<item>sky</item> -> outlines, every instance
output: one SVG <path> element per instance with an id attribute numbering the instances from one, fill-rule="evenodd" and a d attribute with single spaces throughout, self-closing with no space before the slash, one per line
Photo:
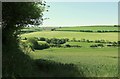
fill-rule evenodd
<path id="1" fill-rule="evenodd" d="M 43 26 L 76 26 L 93 25 L 113 25 L 118 24 L 118 3 L 116 2 L 47 2 L 47 6 L 48 5 L 51 7 L 47 9 L 49 10 L 48 12 L 44 12 L 44 14 L 43 18 L 48 18 L 50 19 L 44 20 L 42 27 Z"/>

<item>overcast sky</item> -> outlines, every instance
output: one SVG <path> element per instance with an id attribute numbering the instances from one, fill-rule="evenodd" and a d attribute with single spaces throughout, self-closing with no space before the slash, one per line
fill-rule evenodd
<path id="1" fill-rule="evenodd" d="M 43 22 L 43 26 L 72 26 L 93 25 L 111 25 L 118 24 L 118 3 L 116 2 L 47 2 L 47 5 L 50 5 L 49 12 L 45 12 L 44 15 L 45 18 L 51 18 L 49 19 L 48 19 Z"/>

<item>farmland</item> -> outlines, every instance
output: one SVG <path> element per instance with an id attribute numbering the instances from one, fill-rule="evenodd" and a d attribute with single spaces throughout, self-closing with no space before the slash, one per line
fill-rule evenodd
<path id="1" fill-rule="evenodd" d="M 101 30 L 118 30 L 118 28 L 116 27 L 98 27 L 91 26 L 87 27 L 65 27 L 57 28 L 57 29 L 53 31 L 47 30 L 42 30 L 35 32 L 21 34 L 21 40 L 25 42 L 26 42 L 28 38 L 34 37 L 40 45 L 41 47 L 43 43 L 45 45 L 49 45 L 48 47 L 44 49 L 44 47 L 42 50 L 37 48 L 31 53 L 29 53 L 29 56 L 35 60 L 39 60 L 43 60 L 41 64 L 40 61 L 38 61 L 40 66 L 44 63 L 42 66 L 44 69 L 48 68 L 47 73 L 48 71 L 47 76 L 49 73 L 49 76 L 72 76 L 95 77 L 114 77 L 118 76 L 118 53 L 119 43 L 118 36 L 118 32 L 106 32 L 102 33 L 96 32 L 80 32 L 70 31 L 69 33 L 69 30 L 76 30 L 80 29 L 85 30 L 94 30 L 92 31 Z M 72 69 L 74 69 L 73 64 L 77 68 L 77 72 L 75 68 L 75 70 Z M 66 67 L 66 64 L 68 64 L 68 66 L 67 68 Z M 68 70 L 66 70 L 63 68 L 65 67 Z M 60 68 L 56 68 L 57 65 Z M 54 63 L 60 63 L 58 64 L 54 65 L 56 64 Z M 63 30 L 67 30 L 68 31 L 65 31 Z M 46 63 L 47 61 L 47 64 L 44 64 Z M 62 30 L 62 31 L 58 31 L 61 30 Z M 70 71 L 70 73 L 68 72 L 69 71 Z"/>
<path id="2" fill-rule="evenodd" d="M 58 30 L 64 30 L 62 31 L 67 30 L 90 30 L 94 31 L 101 30 L 108 30 L 106 31 L 112 30 L 110 31 L 118 30 L 118 27 L 108 26 L 84 26 L 86 27 L 82 26 L 80 27 L 78 26 L 76 27 L 66 27 L 56 29 Z M 91 29 L 91 27 L 92 27 L 92 28 Z"/>
<path id="3" fill-rule="evenodd" d="M 84 74 L 87 74 L 84 76 L 91 77 L 101 77 L 99 76 L 110 77 L 117 76 L 118 65 L 117 62 L 118 64 L 117 57 L 117 49 L 115 48 L 110 49 L 108 48 L 96 49 L 88 48 L 87 50 L 84 48 L 78 49 L 80 48 L 49 48 L 51 49 L 40 50 L 36 50 L 35 53 L 33 53 L 31 54 L 34 59 L 39 59 L 52 60 L 56 62 L 66 63 L 68 64 L 72 63 L 76 65 L 77 65 L 81 72 L 82 70 Z M 81 69 L 82 68 L 84 69 Z"/>
<path id="4" fill-rule="evenodd" d="M 22 38 L 27 37 L 39 37 L 54 38 L 65 38 L 74 39 L 72 38 L 81 39 L 85 39 L 94 40 L 101 39 L 113 41 L 117 41 L 118 39 L 118 34 L 116 33 L 90 33 L 76 32 L 65 32 L 61 31 L 63 32 L 57 31 L 43 31 L 41 32 L 35 32 L 27 34 L 23 34 L 22 37 Z"/>

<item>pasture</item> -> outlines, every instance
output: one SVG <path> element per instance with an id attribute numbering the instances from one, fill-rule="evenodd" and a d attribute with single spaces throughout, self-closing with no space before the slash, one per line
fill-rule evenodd
<path id="1" fill-rule="evenodd" d="M 42 31 L 40 32 L 34 32 L 27 34 L 22 34 L 21 37 L 23 38 L 28 37 L 26 38 L 31 37 L 39 37 L 54 38 L 66 38 L 73 39 L 74 38 L 79 40 L 82 39 L 97 40 L 102 39 L 112 41 L 118 41 L 118 33 L 90 33 L 84 32 L 86 33 L 80 32 L 67 32 L 61 31 L 63 32 L 59 31 Z"/>
<path id="2" fill-rule="evenodd" d="M 72 63 L 76 65 L 77 65 L 78 68 L 80 72 L 82 71 L 86 77 L 113 77 L 117 76 L 118 68 L 118 57 L 117 48 L 86 48 L 88 49 L 84 48 L 50 48 L 48 49 L 40 50 L 36 50 L 35 52 L 31 54 L 31 57 L 35 59 L 39 59 L 52 60 L 56 62 L 66 63 L 68 64 Z"/>
<path id="3" fill-rule="evenodd" d="M 119 46 L 110 46 L 108 48 L 107 44 L 115 44 L 117 45 L 118 39 L 118 32 L 106 32 L 102 33 L 94 32 L 87 32 L 63 31 L 50 31 L 50 28 L 49 30 L 45 30 L 33 32 L 29 33 L 21 34 L 21 40 L 24 42 L 27 40 L 23 38 L 37 37 L 38 38 L 43 37 L 41 38 L 45 41 L 37 40 L 38 44 L 46 44 L 50 46 L 49 48 L 43 49 L 42 50 L 36 49 L 31 53 L 29 53 L 29 56 L 35 60 L 39 60 L 37 61 L 38 65 L 39 65 L 48 72 L 50 72 L 46 74 L 50 76 L 51 73 L 53 77 L 54 76 L 74 76 L 81 77 L 79 76 L 88 77 L 117 77 L 118 75 L 118 50 Z M 87 29 L 95 31 L 98 30 L 117 30 L 117 27 L 92 27 L 88 26 L 90 27 L 64 27 L 58 28 L 56 29 L 63 30 L 76 30 L 80 29 L 87 30 L 89 30 Z M 91 47 L 89 46 L 94 45 L 97 44 L 102 44 L 105 46 L 101 47 Z M 102 43 L 98 42 L 100 43 L 95 42 L 97 40 L 103 40 L 111 42 L 111 43 L 104 42 Z M 60 40 L 61 39 L 65 38 L 69 39 L 69 41 L 65 41 L 65 43 L 59 43 L 60 42 L 64 40 Z M 82 39 L 93 41 L 93 42 L 81 41 Z M 52 39 L 51 42 L 47 42 L 46 39 Z M 52 47 L 51 44 L 53 44 L 56 45 Z M 76 68 L 74 70 L 74 66 L 73 66 L 74 64 Z M 71 45 L 67 47 L 66 46 L 66 45 Z M 80 46 L 82 47 L 77 47 Z M 48 70 L 45 69 L 47 68 Z M 59 40 L 59 42 L 57 41 Z M 70 74 L 69 72 L 70 70 Z M 55 39 L 56 38 L 58 39 Z M 54 43 L 55 41 L 55 44 Z M 117 43 L 114 43 L 115 42 Z M 78 46 L 75 46 L 76 45 Z M 56 63 L 58 64 L 55 64 Z M 66 69 L 68 70 L 65 70 Z M 67 72 L 69 73 L 66 73 Z"/>
<path id="4" fill-rule="evenodd" d="M 75 31 L 80 30 L 89 30 L 96 31 L 100 30 L 103 31 L 101 30 L 107 31 L 111 31 L 118 30 L 118 27 L 110 26 L 84 26 L 86 27 L 82 26 L 78 26 L 74 27 L 67 27 L 57 28 L 56 30 L 64 31 L 67 30 L 71 31 L 72 30 L 77 30 Z"/>

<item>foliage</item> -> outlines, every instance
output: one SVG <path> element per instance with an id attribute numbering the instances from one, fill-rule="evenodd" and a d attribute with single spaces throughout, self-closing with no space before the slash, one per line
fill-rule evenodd
<path id="1" fill-rule="evenodd" d="M 3 41 L 5 44 L 4 40 L 5 41 L 8 41 L 11 37 L 15 36 L 13 37 L 17 37 L 18 33 L 19 33 L 18 31 L 23 27 L 31 24 L 32 25 L 38 25 L 42 23 L 42 17 L 43 13 L 42 12 L 44 11 L 45 5 L 44 7 L 43 2 L 38 3 L 34 2 L 23 2 L 25 3 L 21 2 L 9 2 L 11 3 L 7 2 L 4 2 L 2 5 L 2 15 L 3 13 L 2 18 L 2 23 L 3 27 L 2 28 L 4 36 L 3 34 L 3 36 L 4 41 Z"/>
<path id="2" fill-rule="evenodd" d="M 38 41 L 45 41 L 47 39 L 43 37 L 38 37 Z"/>
<path id="3" fill-rule="evenodd" d="M 49 48 L 49 45 L 46 43 L 40 43 L 39 41 L 39 44 L 36 38 L 28 38 L 27 43 L 28 45 L 29 43 L 29 46 L 33 49 L 40 49 L 38 50 Z"/>
<path id="4" fill-rule="evenodd" d="M 55 31 L 56 29 L 57 28 L 52 28 L 51 31 Z"/>
<path id="5" fill-rule="evenodd" d="M 2 41 L 3 46 L 2 50 L 3 54 L 2 53 L 3 62 L 2 60 L 3 68 L 2 66 L 3 74 L 2 72 L 3 77 L 14 77 L 14 78 L 15 79 L 15 77 L 22 77 L 28 76 L 32 75 L 32 59 L 26 54 L 21 51 L 19 47 L 19 40 L 18 36 L 20 29 L 26 26 L 31 25 L 37 25 L 42 24 L 42 20 L 43 12 L 45 9 L 45 4 L 42 0 L 42 2 L 11 2 L 3 2 L 2 5 Z M 25 47 L 25 44 L 24 45 Z"/>
<path id="6" fill-rule="evenodd" d="M 27 42 L 31 48 L 36 49 L 38 49 L 39 45 L 36 39 L 34 38 L 29 38 L 28 37 Z"/>
<path id="7" fill-rule="evenodd" d="M 50 44 L 50 47 L 62 47 L 62 45 L 60 44 Z"/>
<path id="8" fill-rule="evenodd" d="M 25 27 L 21 29 L 20 34 L 30 33 L 33 32 L 41 31 L 43 30 L 39 27 Z"/>
<path id="9" fill-rule="evenodd" d="M 50 47 L 48 43 L 44 43 L 38 42 L 39 46 L 38 50 L 39 49 L 45 49 Z"/>
<path id="10" fill-rule="evenodd" d="M 24 41 L 20 41 L 19 45 L 21 50 L 26 54 L 28 54 L 34 51 L 34 49 L 28 42 Z"/>
<path id="11" fill-rule="evenodd" d="M 90 47 L 104 47 L 104 45 L 102 44 L 93 44 L 95 45 L 90 45 Z"/>
<path id="12" fill-rule="evenodd" d="M 66 64 L 58 62 L 56 62 L 51 60 L 37 59 L 36 58 L 35 62 L 38 67 L 40 70 L 52 75 L 49 76 L 52 77 L 75 77 L 79 75 L 80 76 L 85 76 L 82 74 L 80 74 L 76 65 L 69 63 L 71 64 Z"/>
<path id="13" fill-rule="evenodd" d="M 67 40 L 68 42 L 68 39 L 60 39 L 56 38 L 52 38 L 50 39 L 46 39 L 46 42 L 52 44 L 62 44 L 66 43 Z"/>
<path id="14" fill-rule="evenodd" d="M 67 44 L 65 44 L 65 47 L 71 47 L 71 45 Z"/>

